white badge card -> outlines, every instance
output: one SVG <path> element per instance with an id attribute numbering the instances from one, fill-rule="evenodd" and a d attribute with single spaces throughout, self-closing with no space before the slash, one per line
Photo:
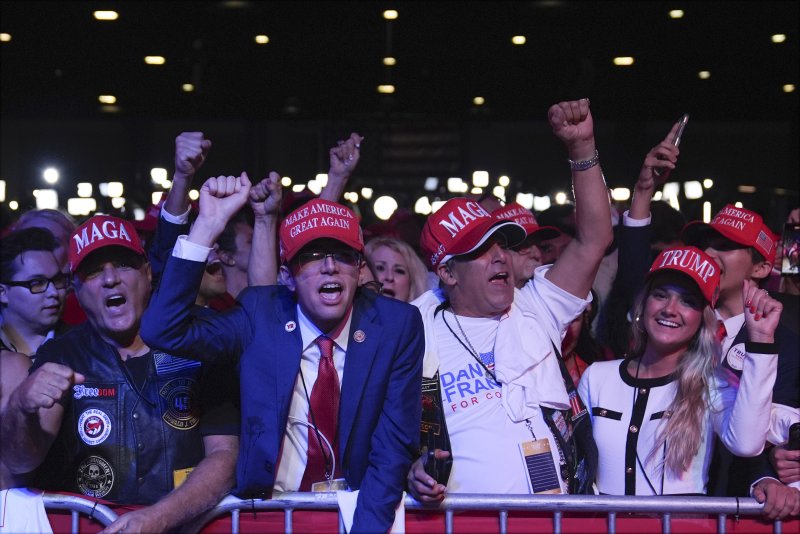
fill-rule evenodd
<path id="1" fill-rule="evenodd" d="M 536 440 L 521 442 L 519 445 L 527 471 L 529 484 L 529 489 L 535 494 L 548 494 L 561 493 L 561 488 L 550 446 L 548 439 L 536 439 Z"/>

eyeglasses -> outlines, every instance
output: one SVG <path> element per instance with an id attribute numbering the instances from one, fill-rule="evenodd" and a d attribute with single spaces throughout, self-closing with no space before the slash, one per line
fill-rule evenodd
<path id="1" fill-rule="evenodd" d="M 328 257 L 332 257 L 337 264 L 346 265 L 351 267 L 355 267 L 360 263 L 361 257 L 360 253 L 354 250 L 341 250 L 332 252 L 303 252 L 297 255 L 296 261 L 301 268 L 311 264 L 315 264 L 323 261 Z"/>
<path id="2" fill-rule="evenodd" d="M 51 278 L 38 278 L 22 281 L 6 281 L 0 282 L 5 285 L 12 286 L 25 287 L 33 294 L 37 294 L 44 293 L 47 289 L 51 282 L 56 289 L 66 289 L 70 283 L 71 279 L 70 274 L 60 273 Z"/>

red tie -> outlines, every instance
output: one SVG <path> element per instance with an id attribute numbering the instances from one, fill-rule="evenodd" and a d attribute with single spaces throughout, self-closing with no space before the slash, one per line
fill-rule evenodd
<path id="1" fill-rule="evenodd" d="M 718 319 L 718 328 L 716 334 L 716 339 L 718 343 L 722 344 L 727 335 L 727 332 L 723 321 Z"/>
<path id="2" fill-rule="evenodd" d="M 331 444 L 335 452 L 338 447 L 337 427 L 340 392 L 339 380 L 333 359 L 333 340 L 325 336 L 320 336 L 316 341 L 320 349 L 321 354 L 317 378 L 310 396 L 310 403 L 308 420 L 312 425 L 316 424 L 317 429 Z M 306 467 L 300 487 L 300 491 L 311 491 L 311 483 L 320 482 L 327 480 L 326 474 L 332 467 L 332 453 L 324 442 L 313 428 L 309 427 L 308 432 L 308 453 Z M 337 460 L 336 473 L 332 474 L 331 478 L 340 478 L 341 466 Z"/>

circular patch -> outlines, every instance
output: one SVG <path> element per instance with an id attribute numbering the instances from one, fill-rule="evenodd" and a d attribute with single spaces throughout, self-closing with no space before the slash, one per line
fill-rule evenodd
<path id="1" fill-rule="evenodd" d="M 294 321 L 290 321 L 285 324 L 285 331 L 287 332 L 291 332 L 295 330 L 296 328 L 296 324 Z"/>
<path id="2" fill-rule="evenodd" d="M 745 349 L 745 343 L 740 343 L 733 346 L 727 351 L 726 358 L 728 364 L 732 369 L 740 371 L 743 369 L 743 362 L 746 354 Z"/>
<path id="3" fill-rule="evenodd" d="M 98 409 L 87 409 L 80 415 L 77 427 L 78 433 L 83 442 L 91 446 L 98 445 L 105 441 L 111 433 L 112 425 L 110 418 L 106 413 Z"/>
<path id="4" fill-rule="evenodd" d="M 114 473 L 109 463 L 104 459 L 98 456 L 89 456 L 79 465 L 77 475 L 77 485 L 80 491 L 86 496 L 101 498 L 107 495 L 110 491 L 114 482 Z"/>
<path id="5" fill-rule="evenodd" d="M 162 418 L 169 425 L 179 430 L 187 430 L 195 427 L 199 423 L 198 406 L 195 392 L 196 388 L 195 381 L 189 378 L 178 378 L 170 381 L 162 387 L 160 393 L 162 397 L 166 399 L 167 409 Z"/>
<path id="6" fill-rule="evenodd" d="M 360 343 L 364 341 L 366 337 L 366 333 L 362 330 L 358 330 L 354 332 L 353 338 L 356 342 Z"/>

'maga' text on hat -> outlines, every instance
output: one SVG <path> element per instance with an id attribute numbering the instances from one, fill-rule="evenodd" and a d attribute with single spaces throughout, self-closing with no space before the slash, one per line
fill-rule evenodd
<path id="1" fill-rule="evenodd" d="M 439 224 L 446 229 L 450 233 L 451 237 L 455 237 L 457 233 L 465 227 L 470 221 L 485 217 L 492 217 L 487 211 L 475 202 L 465 202 L 465 209 L 459 206 L 448 214 L 447 218 L 440 220 Z"/>
<path id="2" fill-rule="evenodd" d="M 686 249 L 665 250 L 662 262 L 657 268 L 667 268 L 676 266 L 693 271 L 707 283 L 709 277 L 713 276 L 717 270 L 715 264 L 704 259 L 695 251 Z"/>
<path id="3" fill-rule="evenodd" d="M 301 221 L 294 225 L 290 230 L 290 237 L 293 238 L 307 230 L 314 229 L 320 227 L 336 227 L 346 229 L 350 229 L 350 221 L 341 218 L 329 216 L 319 216 L 308 219 L 310 220 Z"/>
<path id="4" fill-rule="evenodd" d="M 284 223 L 285 226 L 291 225 L 300 220 L 319 213 L 324 213 L 336 215 L 352 219 L 353 217 L 350 211 L 345 207 L 328 204 L 312 204 L 314 205 L 304 207 L 297 210 L 291 214 L 287 218 Z"/>
<path id="5" fill-rule="evenodd" d="M 80 254 L 83 249 L 98 240 L 109 239 L 122 239 L 132 244 L 132 240 L 125 227 L 120 221 L 106 220 L 98 227 L 97 222 L 92 222 L 91 227 L 91 233 L 89 233 L 90 227 L 88 226 L 84 227 L 81 233 L 72 235 L 77 247 L 77 254 Z"/>

